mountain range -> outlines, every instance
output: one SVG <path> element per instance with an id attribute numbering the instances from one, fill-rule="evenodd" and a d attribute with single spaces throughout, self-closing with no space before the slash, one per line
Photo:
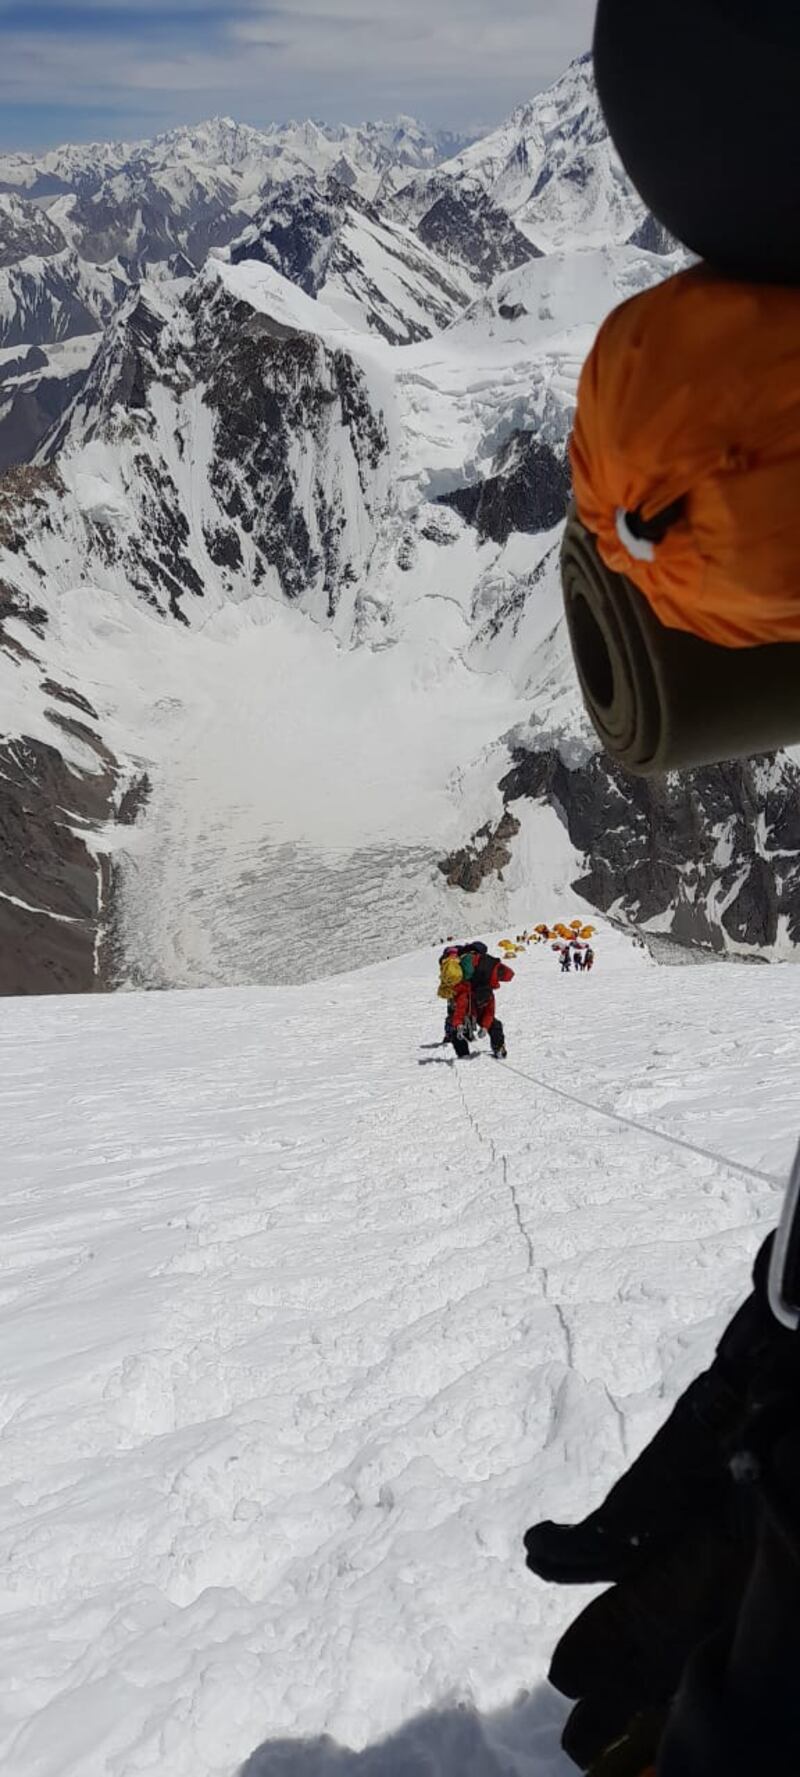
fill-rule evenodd
<path id="1" fill-rule="evenodd" d="M 554 917 L 568 895 L 643 933 L 660 954 L 791 955 L 800 928 L 796 763 L 789 754 L 650 784 L 626 780 L 598 750 L 579 704 L 561 613 L 557 549 L 570 486 L 566 452 L 579 368 L 608 309 L 687 262 L 631 191 L 607 138 L 586 57 L 499 130 L 470 145 L 443 139 L 409 122 L 333 130 L 310 124 L 259 132 L 224 119 L 135 145 L 105 145 L 0 159 L 0 444 L 6 469 L 0 481 L 0 989 L 6 992 L 284 981 L 322 976 L 462 929 Z"/>

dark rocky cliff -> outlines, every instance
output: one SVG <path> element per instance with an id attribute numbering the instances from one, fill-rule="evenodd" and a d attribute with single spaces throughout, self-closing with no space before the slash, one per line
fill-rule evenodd
<path id="1" fill-rule="evenodd" d="M 655 921 L 656 929 L 681 944 L 721 953 L 730 948 L 769 952 L 783 931 L 792 944 L 800 943 L 800 769 L 784 754 L 649 780 L 629 777 L 602 754 L 587 754 L 584 762 L 566 764 L 557 748 L 539 752 L 517 750 L 501 788 L 511 808 L 524 796 L 555 806 L 575 847 L 586 859 L 586 869 L 575 876 L 574 888 L 593 905 L 641 928 Z"/>

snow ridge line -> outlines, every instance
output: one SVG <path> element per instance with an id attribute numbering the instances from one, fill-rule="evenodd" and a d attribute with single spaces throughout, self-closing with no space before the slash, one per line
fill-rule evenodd
<path id="1" fill-rule="evenodd" d="M 652 1127 L 552 1084 L 512 1066 L 507 1061 L 502 1064 L 504 1072 L 510 1073 L 543 1090 L 591 1112 L 668 1144 L 680 1148 L 711 1161 L 730 1170 L 769 1185 L 776 1190 L 783 1192 L 785 1181 L 760 1169 L 754 1168 L 701 1146 Z"/>

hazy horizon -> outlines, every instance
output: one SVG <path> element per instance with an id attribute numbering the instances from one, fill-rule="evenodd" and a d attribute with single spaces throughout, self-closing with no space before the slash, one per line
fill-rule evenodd
<path id="1" fill-rule="evenodd" d="M 309 0 L 278 6 L 261 0 L 71 0 L 0 0 L 0 151 L 41 153 L 65 143 L 141 139 L 224 115 L 260 128 L 287 120 L 312 118 L 330 125 L 412 117 L 432 128 L 464 135 L 480 135 L 548 85 L 590 42 L 595 0 L 440 0 L 434 9 L 423 0 Z"/>

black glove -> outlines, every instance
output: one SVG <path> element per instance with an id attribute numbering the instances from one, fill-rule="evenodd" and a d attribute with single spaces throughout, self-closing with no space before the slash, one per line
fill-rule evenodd
<path id="1" fill-rule="evenodd" d="M 557 1646 L 550 1673 L 553 1684 L 577 1702 L 564 1731 L 563 1746 L 578 1765 L 610 1776 L 612 1752 L 617 1763 L 636 1742 L 640 1769 L 654 1760 L 661 1728 L 688 1657 L 701 1640 L 735 1619 L 756 1546 L 756 1512 L 753 1498 L 736 1485 L 728 1461 L 750 1413 L 755 1384 L 782 1367 L 792 1335 L 780 1329 L 769 1314 L 765 1287 L 770 1248 L 766 1245 L 755 1266 L 756 1289 L 725 1332 L 712 1369 L 691 1385 L 656 1436 L 595 1513 L 574 1528 L 545 1523 L 533 1527 L 525 1536 L 527 1566 L 542 1577 L 563 1583 L 617 1581 L 615 1587 L 584 1610 Z"/>
<path id="2" fill-rule="evenodd" d="M 526 1565 L 540 1577 L 560 1584 L 617 1581 L 637 1572 L 659 1549 L 668 1547 L 680 1536 L 688 1518 L 715 1513 L 727 1494 L 729 1485 L 723 1446 L 724 1437 L 738 1425 L 742 1412 L 742 1396 L 729 1377 L 729 1366 L 716 1361 L 714 1367 L 691 1384 L 654 1438 L 610 1492 L 601 1507 L 575 1527 L 544 1521 L 525 1532 Z"/>
<path id="3" fill-rule="evenodd" d="M 586 1770 L 611 1746 L 630 1737 L 632 1723 L 643 1716 L 658 1724 L 658 1734 L 690 1653 L 723 1622 L 734 1620 L 755 1544 L 745 1525 L 739 1523 L 737 1490 L 731 1480 L 728 1501 L 718 1507 L 718 1513 L 695 1516 L 675 1542 L 642 1559 L 634 1570 L 580 1613 L 557 1645 L 549 1675 L 554 1686 L 576 1703 L 563 1732 L 563 1748 L 579 1767 Z M 644 1763 L 653 1762 L 659 1737 L 648 1748 Z"/>
<path id="4" fill-rule="evenodd" d="M 751 1486 L 757 1510 L 756 1547 L 734 1622 L 695 1652 L 689 1662 L 665 1730 L 658 1765 L 659 1777 L 751 1777 L 765 1770 L 772 1777 L 795 1777 L 800 1768 L 800 1710 L 797 1702 L 800 1661 L 800 1389 L 795 1388 L 754 1416 L 745 1448 L 734 1459 L 734 1467 Z"/>

